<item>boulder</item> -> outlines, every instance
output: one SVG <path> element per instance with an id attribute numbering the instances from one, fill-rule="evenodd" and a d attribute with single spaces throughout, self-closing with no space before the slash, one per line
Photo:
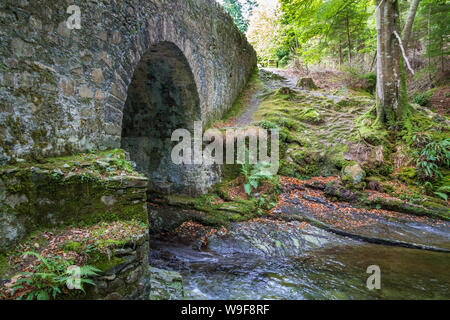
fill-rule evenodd
<path id="1" fill-rule="evenodd" d="M 358 163 L 354 163 L 356 164 L 346 166 L 342 171 L 341 178 L 344 183 L 352 185 L 356 187 L 356 186 L 360 186 L 363 181 L 365 177 L 365 173 L 364 171 Z"/>
<path id="2" fill-rule="evenodd" d="M 315 84 L 312 78 L 308 77 L 304 77 L 306 78 L 299 78 L 299 80 L 297 82 L 296 86 L 301 88 L 306 89 L 315 90 L 319 88 L 315 85 Z"/>
<path id="3" fill-rule="evenodd" d="M 173 271 L 164 270 L 156 268 L 150 266 L 149 269 L 150 275 L 150 279 L 151 291 L 149 297 L 150 300 L 180 300 L 184 298 L 184 294 L 183 283 L 182 278 L 180 273 Z"/>

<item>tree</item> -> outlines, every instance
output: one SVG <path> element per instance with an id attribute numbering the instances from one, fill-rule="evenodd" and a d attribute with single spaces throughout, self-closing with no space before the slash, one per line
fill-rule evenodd
<path id="1" fill-rule="evenodd" d="M 245 33 L 248 27 L 249 22 L 249 18 L 253 10 L 257 6 L 257 2 L 254 0 L 223 0 L 223 6 L 225 9 L 231 16 L 233 20 L 241 32 Z"/>
<path id="2" fill-rule="evenodd" d="M 408 13 L 408 14 L 403 31 L 403 41 L 402 41 L 406 51 L 408 44 L 414 20 L 420 0 L 412 0 Z"/>
<path id="3" fill-rule="evenodd" d="M 344 55 L 349 66 L 358 54 L 374 50 L 372 36 L 374 37 L 375 29 L 371 30 L 368 22 L 372 15 L 368 7 L 373 8 L 371 0 L 280 0 L 281 4 L 283 30 L 289 35 L 287 44 L 292 48 L 294 47 L 304 63 L 318 63 L 324 58 L 330 58 L 335 61 L 335 56 L 339 56 L 339 64 L 344 63 Z"/>
<path id="4" fill-rule="evenodd" d="M 265 61 L 274 57 L 280 48 L 279 40 L 280 36 L 280 23 L 278 9 L 276 6 L 261 6 L 254 11 L 250 21 L 247 33 L 247 37 L 249 41 L 254 47 L 259 59 Z"/>
<path id="5" fill-rule="evenodd" d="M 398 0 L 376 0 L 377 7 L 376 12 L 377 46 L 377 101 L 376 105 L 377 119 L 377 123 L 386 124 L 396 127 L 404 121 L 408 115 L 409 107 L 407 99 L 403 60 L 401 54 L 398 19 L 399 21 Z"/>

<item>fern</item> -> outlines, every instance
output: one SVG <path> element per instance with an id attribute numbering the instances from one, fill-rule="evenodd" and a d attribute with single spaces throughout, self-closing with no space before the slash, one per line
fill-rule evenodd
<path id="1" fill-rule="evenodd" d="M 438 178 L 442 178 L 442 174 L 440 170 L 441 167 L 450 167 L 450 138 L 441 140 L 431 141 L 425 139 L 425 143 L 426 143 L 420 151 L 415 151 L 413 155 L 414 155 L 417 168 L 419 171 L 422 180 L 430 180 Z M 416 142 L 416 145 L 420 146 L 419 143 L 420 137 L 413 136 Z"/>
<path id="2" fill-rule="evenodd" d="M 254 165 L 251 165 L 245 162 L 242 166 L 241 171 L 243 174 L 245 179 L 244 186 L 244 190 L 249 196 L 252 192 L 252 190 L 256 190 L 260 184 L 261 181 L 271 181 L 275 182 L 275 176 L 270 173 L 271 163 L 258 163 Z"/>
<path id="3" fill-rule="evenodd" d="M 446 193 L 438 192 L 434 192 L 434 194 L 440 197 L 444 200 L 447 201 L 448 199 L 448 197 Z"/>
<path id="4" fill-rule="evenodd" d="M 35 252 L 25 252 L 23 256 L 24 257 L 31 255 L 35 256 L 40 262 L 34 269 L 32 272 L 23 272 L 19 273 L 20 277 L 12 286 L 11 296 L 12 295 L 19 290 L 26 288 L 31 288 L 31 290 L 18 297 L 18 299 L 36 300 L 48 300 L 51 298 L 56 299 L 58 295 L 62 294 L 62 288 L 69 282 L 73 280 L 73 274 L 67 269 L 72 263 L 58 256 L 46 258 Z M 102 271 L 90 265 L 81 266 L 80 268 L 79 278 L 80 290 L 85 292 L 84 287 L 85 284 L 95 285 L 95 282 L 94 282 L 88 278 L 96 276 Z"/>

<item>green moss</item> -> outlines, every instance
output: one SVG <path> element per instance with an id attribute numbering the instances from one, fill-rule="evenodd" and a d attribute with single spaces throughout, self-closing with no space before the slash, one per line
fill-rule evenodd
<path id="1" fill-rule="evenodd" d="M 300 121 L 303 121 L 309 123 L 315 124 L 319 124 L 324 122 L 319 111 L 313 108 L 302 108 L 295 116 L 295 118 Z"/>
<path id="2" fill-rule="evenodd" d="M 84 243 L 76 241 L 72 241 L 65 244 L 62 249 L 65 251 L 71 251 L 79 253 L 83 253 L 81 252 L 86 249 Z"/>
<path id="3" fill-rule="evenodd" d="M 125 262 L 125 259 L 114 256 L 110 257 L 108 255 L 101 252 L 97 250 L 93 250 L 95 251 L 90 252 L 87 264 L 95 267 L 105 272 L 116 266 L 121 264 Z"/>
<path id="4" fill-rule="evenodd" d="M 399 180 L 404 182 L 407 183 L 412 183 L 413 181 L 416 177 L 416 169 L 412 167 L 404 167 L 403 169 L 402 167 L 396 175 Z"/>
<path id="5" fill-rule="evenodd" d="M 18 197 L 22 200 L 12 208 L 6 207 L 6 211 L 18 216 L 26 230 L 25 234 L 57 225 L 91 225 L 103 221 L 126 221 L 133 220 L 148 224 L 148 216 L 145 204 L 146 196 L 146 180 L 140 177 L 133 171 L 126 171 L 130 175 L 123 181 L 117 178 L 117 171 L 125 171 L 129 169 L 129 165 L 122 150 L 110 150 L 99 153 L 85 154 L 68 157 L 62 157 L 50 159 L 45 163 L 39 164 L 21 163 L 15 166 L 10 165 L 0 168 L 0 177 L 7 193 Z M 98 163 L 106 163 L 106 169 Z M 133 187 L 135 183 L 138 187 Z"/>
<path id="6" fill-rule="evenodd" d="M 6 274 L 10 268 L 8 262 L 6 255 L 0 253 L 0 279 L 4 279 Z"/>
<path id="7" fill-rule="evenodd" d="M 97 240 L 97 244 L 99 249 L 105 248 L 122 247 L 128 242 L 131 240 L 128 237 L 127 239 L 123 239 L 119 240 L 115 239 L 105 239 Z"/>
<path id="8" fill-rule="evenodd" d="M 16 140 L 22 144 L 26 144 L 27 141 L 25 139 L 22 134 L 23 131 L 21 127 L 21 121 L 19 117 L 13 118 L 13 116 L 9 114 L 6 118 L 5 122 L 7 126 L 9 129 L 10 133 Z"/>
<path id="9" fill-rule="evenodd" d="M 196 198 L 187 196 L 169 195 L 168 198 L 168 204 L 187 209 L 194 209 L 202 212 L 203 213 L 192 217 L 193 221 L 206 225 L 209 225 L 217 227 L 227 225 L 231 222 L 242 221 L 246 221 L 251 219 L 260 215 L 261 211 L 258 210 L 257 199 L 246 200 L 242 199 L 231 200 L 223 202 L 217 194 L 206 194 Z M 222 193 L 226 194 L 225 189 Z"/>
<path id="10" fill-rule="evenodd" d="M 441 206 L 431 206 L 429 202 L 425 202 L 421 204 L 425 206 L 419 206 L 407 204 L 400 200 L 390 200 L 382 198 L 378 198 L 371 200 L 365 200 L 363 204 L 372 208 L 378 208 L 400 212 L 420 216 L 427 216 L 432 218 L 445 220 L 450 222 L 450 217 L 448 208 Z"/>

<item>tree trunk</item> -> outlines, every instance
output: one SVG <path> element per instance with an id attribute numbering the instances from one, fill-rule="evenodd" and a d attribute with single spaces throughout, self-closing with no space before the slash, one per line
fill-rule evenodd
<path id="1" fill-rule="evenodd" d="M 372 72 L 373 70 L 376 59 L 377 54 L 375 53 L 374 55 L 369 69 L 368 72 Z"/>
<path id="2" fill-rule="evenodd" d="M 384 124 L 389 124 L 390 126 L 397 127 L 407 114 L 408 107 L 403 63 L 400 46 L 398 40 L 394 34 L 394 30 L 398 33 L 399 28 L 398 23 L 399 14 L 398 9 L 398 0 L 376 0 L 377 7 L 376 14 L 377 38 L 377 122 Z"/>
<path id="3" fill-rule="evenodd" d="M 348 52 L 348 61 L 350 66 L 351 64 L 352 57 L 351 54 L 351 43 L 350 36 L 349 23 L 349 19 L 348 12 L 347 10 L 346 21 L 347 36 Z"/>
<path id="4" fill-rule="evenodd" d="M 428 18 L 428 31 L 427 29 L 428 37 L 427 46 L 428 46 L 427 50 L 428 62 L 428 75 L 430 83 L 430 84 L 432 83 L 431 70 L 431 48 L 430 50 L 431 42 L 431 3 L 429 3 Z"/>
<path id="5" fill-rule="evenodd" d="M 408 13 L 408 14 L 403 31 L 403 38 L 402 40 L 405 51 L 407 50 L 408 44 L 409 39 L 411 35 L 411 32 L 414 20 L 420 0 L 412 0 Z"/>

